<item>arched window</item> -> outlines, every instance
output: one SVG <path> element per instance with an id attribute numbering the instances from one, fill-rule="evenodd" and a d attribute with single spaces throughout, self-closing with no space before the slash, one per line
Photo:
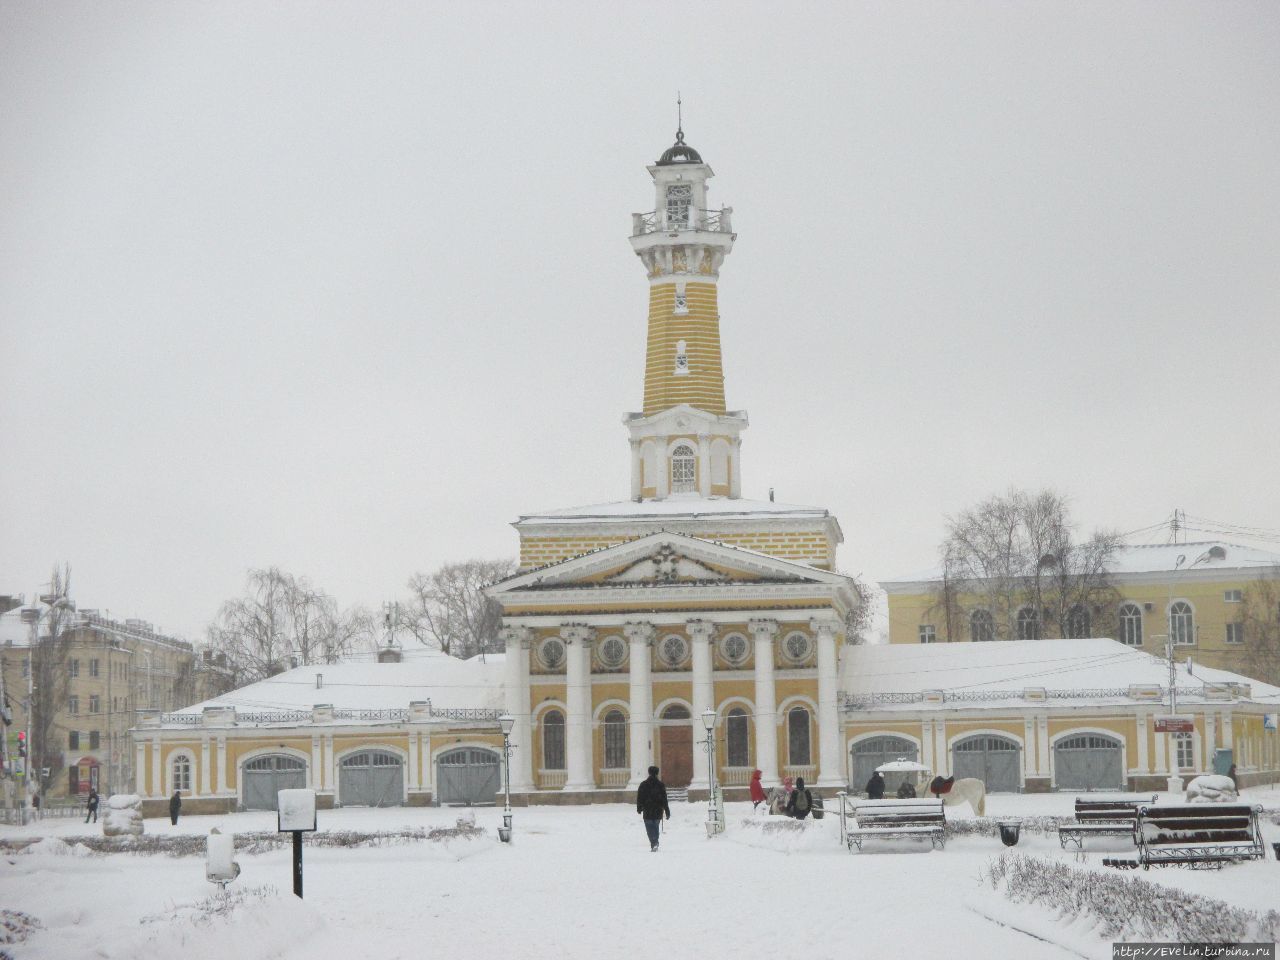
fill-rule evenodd
<path id="1" fill-rule="evenodd" d="M 995 640 L 994 621 L 990 611 L 979 609 L 972 612 L 969 619 L 970 633 L 970 639 L 975 642 L 991 641 Z"/>
<path id="2" fill-rule="evenodd" d="M 1195 643 L 1194 614 L 1190 605 L 1184 601 L 1175 601 L 1169 609 L 1170 631 L 1174 645 L 1189 645 Z"/>
<path id="3" fill-rule="evenodd" d="M 689 445 L 681 444 L 674 449 L 671 456 L 671 474 L 672 492 L 694 492 L 696 488 L 696 458 L 693 450 Z"/>
<path id="4" fill-rule="evenodd" d="M 1041 623 L 1037 611 L 1031 607 L 1023 607 L 1016 614 L 1016 635 L 1019 640 L 1041 640 Z"/>
<path id="5" fill-rule="evenodd" d="M 608 769 L 623 769 L 627 767 L 627 726 L 625 716 L 621 710 L 613 709 L 606 713 L 603 723 L 604 739 L 604 766 Z"/>
<path id="6" fill-rule="evenodd" d="M 189 757 L 184 755 L 175 757 L 172 763 L 172 789 L 190 793 L 192 780 L 191 761 Z"/>
<path id="7" fill-rule="evenodd" d="M 1089 611 L 1084 605 L 1076 604 L 1068 612 L 1066 624 L 1066 637 L 1072 639 L 1088 638 L 1091 634 L 1091 617 Z"/>
<path id="8" fill-rule="evenodd" d="M 749 726 L 746 711 L 739 707 L 735 707 L 728 712 L 726 725 L 727 731 L 727 756 L 728 766 L 743 768 L 750 766 L 749 734 Z"/>
<path id="9" fill-rule="evenodd" d="M 794 707 L 787 713 L 788 731 L 788 753 L 789 763 L 793 766 L 808 766 L 811 762 L 811 734 L 810 715 L 808 711 L 802 707 Z"/>
<path id="10" fill-rule="evenodd" d="M 1120 637 L 1123 643 L 1132 646 L 1141 646 L 1143 641 L 1143 616 L 1141 608 L 1135 603 L 1126 603 L 1121 606 L 1119 613 L 1120 629 Z"/>
<path id="11" fill-rule="evenodd" d="M 543 769 L 550 770 L 566 770 L 565 755 L 565 722 L 564 715 L 558 711 L 552 710 L 545 714 L 542 721 L 543 735 Z"/>

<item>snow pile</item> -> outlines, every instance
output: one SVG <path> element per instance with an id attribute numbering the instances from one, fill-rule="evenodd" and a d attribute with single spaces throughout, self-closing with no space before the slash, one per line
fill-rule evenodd
<path id="1" fill-rule="evenodd" d="M 55 837 L 45 837 L 27 846 L 23 852 L 27 854 L 59 856 L 69 856 L 73 855 L 72 847 L 62 840 Z"/>
<path id="2" fill-rule="evenodd" d="M 223 960 L 227 957 L 335 956 L 320 947 L 326 936 L 327 923 L 321 912 L 300 899 L 271 886 L 247 886 L 210 896 L 197 902 L 172 905 L 164 913 L 142 918 L 143 932 L 132 942 L 123 943 L 117 951 L 99 951 L 102 956 L 117 957 L 160 956 L 180 957 L 184 960 Z"/>
<path id="3" fill-rule="evenodd" d="M 736 824 L 731 824 L 724 836 L 732 841 L 753 847 L 766 849 L 785 854 L 840 851 L 838 819 L 829 817 L 819 821 L 811 819 L 797 820 L 790 816 L 748 816 Z"/>
<path id="4" fill-rule="evenodd" d="M 1218 802 L 1236 802 L 1239 798 L 1235 783 L 1230 777 L 1219 775 L 1204 775 L 1192 779 L 1187 785 L 1185 795 L 1186 802 L 1193 803 Z"/>
<path id="5" fill-rule="evenodd" d="M 105 813 L 103 817 L 103 833 L 105 837 L 126 836 L 140 836 L 144 832 L 141 797 L 135 794 L 113 795 L 107 799 Z"/>

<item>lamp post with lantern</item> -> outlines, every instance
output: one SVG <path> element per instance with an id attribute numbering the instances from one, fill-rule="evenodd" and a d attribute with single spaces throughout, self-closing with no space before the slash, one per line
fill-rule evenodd
<path id="1" fill-rule="evenodd" d="M 717 788 L 715 770 L 715 751 L 714 730 L 716 719 L 716 712 L 712 709 L 707 709 L 700 715 L 706 732 L 706 741 L 705 746 L 708 758 L 708 813 L 706 826 L 708 837 L 712 837 L 723 830 L 723 825 L 720 821 L 716 803 L 716 794 Z"/>
<path id="2" fill-rule="evenodd" d="M 503 737 L 504 765 L 504 785 L 505 797 L 503 821 L 503 825 L 499 830 L 500 840 L 505 843 L 511 842 L 513 817 L 511 806 L 510 781 L 510 758 L 511 752 L 510 735 L 514 727 L 515 717 L 508 713 L 503 713 L 498 720 Z"/>

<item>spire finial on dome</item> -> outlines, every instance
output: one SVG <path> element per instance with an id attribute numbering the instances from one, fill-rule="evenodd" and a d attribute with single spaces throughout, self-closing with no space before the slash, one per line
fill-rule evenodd
<path id="1" fill-rule="evenodd" d="M 684 136 L 682 128 L 682 103 L 680 91 L 678 91 L 677 99 L 678 113 L 678 127 L 676 137 L 676 144 L 684 144 Z"/>

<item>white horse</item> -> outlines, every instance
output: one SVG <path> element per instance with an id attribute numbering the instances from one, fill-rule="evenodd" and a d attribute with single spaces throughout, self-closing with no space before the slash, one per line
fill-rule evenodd
<path id="1" fill-rule="evenodd" d="M 976 816 L 985 816 L 985 785 L 982 780 L 974 778 L 962 778 L 954 780 L 949 791 L 940 795 L 944 806 L 953 806 L 968 803 Z M 921 795 L 927 797 L 933 795 L 927 783 Z"/>

